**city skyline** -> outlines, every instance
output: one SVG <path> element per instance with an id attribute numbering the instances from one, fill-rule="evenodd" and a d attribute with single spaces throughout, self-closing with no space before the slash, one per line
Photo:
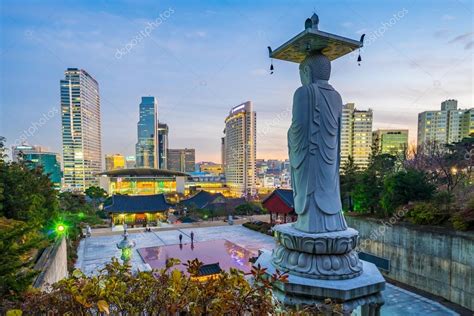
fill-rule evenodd
<path id="1" fill-rule="evenodd" d="M 13 2 L 2 5 L 3 26 L 6 31 L 2 40 L 2 66 L 4 79 L 1 84 L 1 134 L 7 137 L 8 148 L 32 126 L 34 133 L 26 138 L 28 143 L 45 145 L 55 152 L 61 152 L 59 100 L 57 94 L 57 82 L 66 68 L 75 67 L 87 70 L 101 85 L 102 153 L 134 154 L 138 116 L 136 101 L 141 95 L 155 95 L 160 101 L 160 118 L 170 126 L 170 143 L 172 148 L 185 148 L 191 142 L 196 149 L 197 161 L 220 161 L 220 138 L 223 120 L 229 107 L 251 99 L 260 118 L 257 125 L 257 158 L 274 158 L 283 159 L 287 157 L 286 134 L 290 120 L 291 93 L 298 85 L 296 66 L 274 61 L 275 71 L 272 76 L 268 72 L 270 63 L 265 46 L 274 46 L 287 36 L 303 29 L 301 22 L 314 9 L 320 16 L 321 30 L 333 30 L 349 37 L 356 38 L 366 32 L 366 46 L 362 51 L 362 63 L 358 68 L 355 55 L 334 63 L 333 72 L 339 74 L 330 82 L 341 91 L 344 103 L 355 102 L 360 109 L 372 108 L 374 112 L 374 129 L 410 128 L 410 144 L 416 137 L 417 113 L 429 110 L 438 110 L 440 101 L 457 98 L 460 108 L 472 108 L 472 74 L 469 67 L 472 56 L 472 35 L 469 31 L 469 14 L 466 10 L 467 2 L 427 3 L 401 2 L 386 4 L 364 1 L 355 6 L 349 3 L 315 6 L 313 2 L 295 6 L 266 2 L 242 5 L 207 3 L 201 5 L 165 2 L 159 4 L 147 3 L 132 10 L 125 2 L 113 7 L 102 4 L 57 5 L 53 8 L 26 3 L 19 6 Z M 32 87 L 23 78 L 41 73 L 41 84 Z M 89 24 L 82 24 L 75 15 L 87 17 Z M 209 54 L 188 54 L 192 51 L 209 51 Z M 197 119 L 205 119 L 207 124 L 199 124 Z M 38 124 L 45 114 L 45 123 Z"/>

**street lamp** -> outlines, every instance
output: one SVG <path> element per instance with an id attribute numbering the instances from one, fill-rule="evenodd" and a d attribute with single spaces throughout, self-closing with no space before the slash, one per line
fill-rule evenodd
<path id="1" fill-rule="evenodd" d="M 67 226 L 63 222 L 59 222 L 55 224 L 55 228 L 54 229 L 57 235 L 59 236 L 65 234 L 67 231 Z"/>

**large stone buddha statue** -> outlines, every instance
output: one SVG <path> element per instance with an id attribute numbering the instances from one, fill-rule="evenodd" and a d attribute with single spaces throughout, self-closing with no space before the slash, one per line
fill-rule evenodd
<path id="1" fill-rule="evenodd" d="M 383 298 L 380 293 L 385 287 L 385 281 L 375 265 L 359 259 L 357 251 L 358 231 L 348 227 L 342 213 L 339 187 L 340 139 L 342 108 L 341 96 L 328 82 L 331 71 L 331 62 L 362 47 L 364 36 L 358 41 L 318 30 L 319 17 L 315 14 L 305 21 L 305 30 L 301 32 L 275 50 L 269 49 L 270 58 L 298 63 L 302 85 L 294 94 L 291 125 L 288 132 L 288 143 L 295 211 L 298 215 L 297 222 L 273 226 L 276 244 L 271 253 L 263 249 L 255 264 L 266 268 L 266 273 L 269 277 L 278 271 L 288 273 L 288 283 L 274 282 L 273 293 L 282 303 L 290 305 L 310 305 L 323 302 L 329 298 L 343 305 L 343 315 L 349 315 L 358 306 L 362 305 L 362 315 L 380 315 L 380 307 L 383 303 Z"/>
<path id="2" fill-rule="evenodd" d="M 342 210 L 339 185 L 340 145 L 340 126 L 342 111 L 342 103 L 341 96 L 328 82 L 331 70 L 330 60 L 323 54 L 315 52 L 304 59 L 299 68 L 302 86 L 297 89 L 294 95 L 292 114 L 292 121 L 288 134 L 288 142 L 295 212 L 299 215 L 294 227 L 308 233 L 320 233 L 346 230 L 347 225 L 341 211 Z"/>

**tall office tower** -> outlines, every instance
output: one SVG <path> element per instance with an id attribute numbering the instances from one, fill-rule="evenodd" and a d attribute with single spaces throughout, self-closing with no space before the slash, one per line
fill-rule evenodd
<path id="1" fill-rule="evenodd" d="M 232 108 L 229 114 L 225 120 L 225 170 L 226 182 L 230 189 L 232 194 L 240 196 L 247 196 L 256 194 L 256 113 L 253 109 L 251 101 L 248 101 Z"/>
<path id="2" fill-rule="evenodd" d="M 373 113 L 371 109 L 364 111 L 356 109 L 354 103 L 347 103 L 343 107 L 341 122 L 341 138 L 340 142 L 341 152 L 341 168 L 347 161 L 350 155 L 354 160 L 355 165 L 362 169 L 367 168 L 371 151 L 372 141 L 372 129 Z"/>
<path id="3" fill-rule="evenodd" d="M 158 139 L 157 135 L 158 129 L 158 104 L 156 98 L 152 96 L 148 97 L 143 97 L 139 107 L 139 121 L 137 125 L 138 139 L 136 146 L 136 168 L 158 168 Z"/>
<path id="4" fill-rule="evenodd" d="M 182 172 L 195 172 L 195 149 L 190 149 L 186 148 L 184 149 L 168 149 L 168 170 Z"/>
<path id="5" fill-rule="evenodd" d="M 98 185 L 98 179 L 97 174 L 102 171 L 101 138 L 100 102 L 99 93 L 99 86 L 97 81 L 84 70 L 75 68 L 68 68 L 65 72 L 65 79 L 60 81 L 62 128 L 63 164 L 64 174 L 64 189 L 75 191 L 83 191 L 89 187 Z"/>
<path id="6" fill-rule="evenodd" d="M 161 169 L 168 169 L 167 161 L 168 149 L 168 125 L 164 123 L 158 123 L 158 154 L 159 152 L 158 161 L 158 168 Z"/>
<path id="7" fill-rule="evenodd" d="M 59 157 L 59 153 L 50 152 L 44 147 L 34 145 L 34 146 L 24 144 L 22 145 L 12 147 L 12 160 L 15 162 L 23 161 L 28 167 L 32 168 L 41 167 L 43 171 L 43 174 L 47 175 L 56 188 L 60 189 L 61 185 L 61 169 Z"/>
<path id="8" fill-rule="evenodd" d="M 458 101 L 452 99 L 441 102 L 441 111 L 425 111 L 418 114 L 418 133 L 417 137 L 418 146 L 428 142 L 434 142 L 442 144 L 447 144 L 457 142 L 470 135 L 474 130 L 470 127 L 472 119 L 471 120 L 472 113 L 474 109 L 458 109 Z"/>
<path id="9" fill-rule="evenodd" d="M 386 154 L 397 156 L 404 153 L 408 147 L 408 129 L 379 129 L 374 131 L 372 135 L 373 143 L 374 146 L 377 146 L 381 153 Z"/>
<path id="10" fill-rule="evenodd" d="M 106 171 L 118 170 L 119 169 L 124 169 L 126 164 L 125 163 L 125 158 L 123 155 L 119 154 L 113 154 L 111 155 L 106 155 L 105 158 L 106 167 Z"/>

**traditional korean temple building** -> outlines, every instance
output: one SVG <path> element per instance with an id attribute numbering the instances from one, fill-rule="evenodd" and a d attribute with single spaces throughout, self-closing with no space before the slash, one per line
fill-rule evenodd
<path id="1" fill-rule="evenodd" d="M 159 222 L 167 220 L 168 212 L 172 205 L 167 202 L 163 194 L 157 194 L 153 195 L 139 195 L 135 196 L 123 195 L 112 195 L 112 204 L 105 207 L 104 210 L 111 217 L 113 225 L 123 225 L 125 222 L 129 227 L 138 226 L 155 225 Z"/>
<path id="2" fill-rule="evenodd" d="M 182 200 L 181 203 L 184 206 L 188 208 L 192 208 L 191 207 L 202 210 L 203 209 L 208 209 L 208 210 L 220 208 L 225 208 L 226 204 L 226 199 L 223 194 L 219 193 L 212 193 L 205 191 L 200 191 L 193 196 L 187 199 Z"/>
<path id="3" fill-rule="evenodd" d="M 292 222 L 296 221 L 297 216 L 294 210 L 293 191 L 289 189 L 276 189 L 267 197 L 262 201 L 262 204 L 265 209 L 267 209 L 270 215 L 270 222 L 273 224 Z"/>

